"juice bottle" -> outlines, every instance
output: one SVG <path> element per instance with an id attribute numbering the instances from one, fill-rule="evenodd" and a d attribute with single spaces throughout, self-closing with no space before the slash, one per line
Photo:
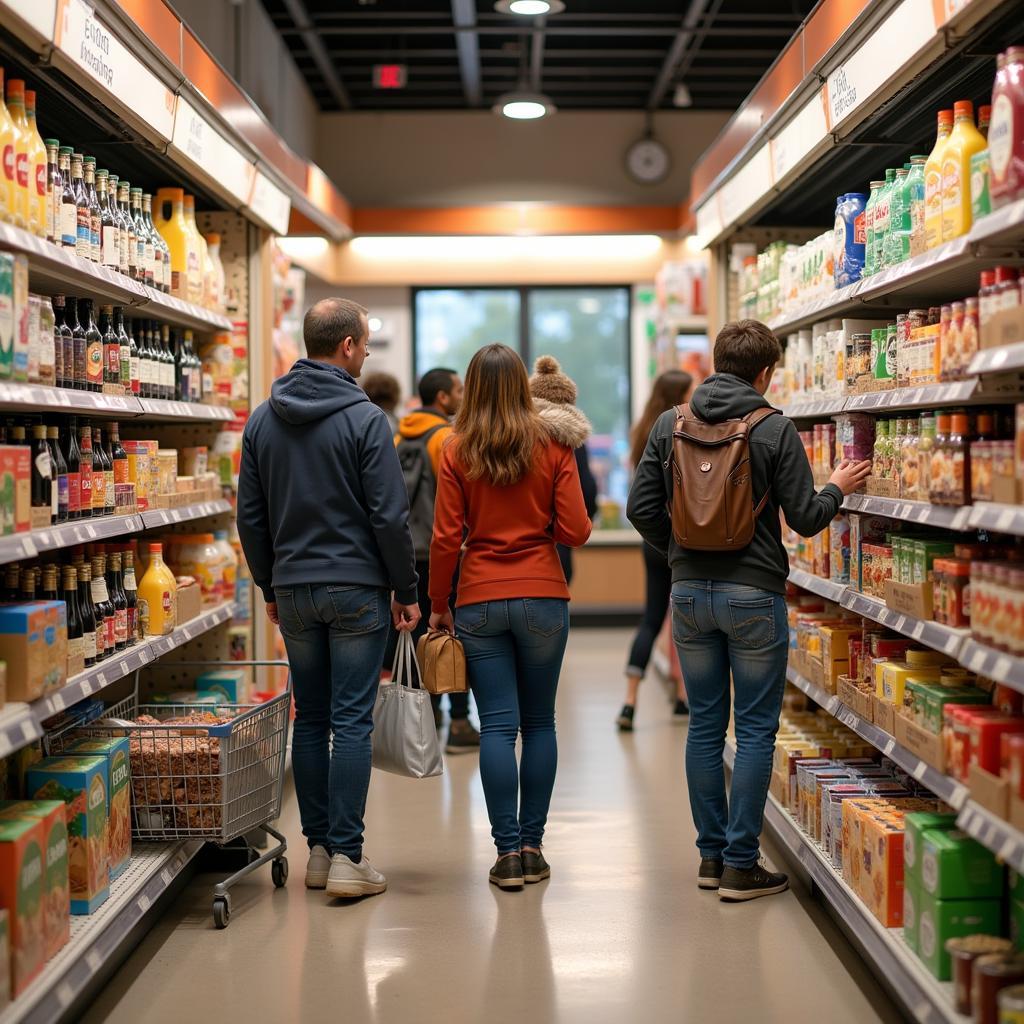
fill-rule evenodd
<path id="1" fill-rule="evenodd" d="M 0 156 L 2 156 L 3 170 L 0 180 L 0 219 L 6 222 L 13 222 L 15 214 L 15 127 L 3 99 L 3 69 L 0 67 Z"/>
<path id="2" fill-rule="evenodd" d="M 874 234 L 875 272 L 885 269 L 887 265 L 885 258 L 885 239 L 889 232 L 893 188 L 895 183 L 896 173 L 895 168 L 887 168 L 885 174 L 885 181 L 879 192 L 874 215 Z"/>
<path id="3" fill-rule="evenodd" d="M 930 250 L 941 244 L 943 219 L 942 210 L 942 160 L 945 147 L 953 127 L 953 110 L 943 110 L 938 113 L 938 129 L 936 143 L 925 164 L 925 247 Z"/>
<path id="4" fill-rule="evenodd" d="M 954 106 L 955 116 L 954 128 L 943 151 L 942 166 L 942 241 L 948 241 L 969 232 L 972 221 L 970 195 L 970 164 L 972 155 L 986 148 L 986 141 L 975 125 L 973 103 L 969 101 L 957 101 Z"/>
<path id="5" fill-rule="evenodd" d="M 14 129 L 12 154 L 13 158 L 14 190 L 13 198 L 14 222 L 18 227 L 27 228 L 29 223 L 28 158 L 28 128 L 24 103 L 24 81 L 15 79 L 7 81 L 7 106 Z M 7 152 L 5 148 L 5 174 L 7 162 Z"/>
<path id="6" fill-rule="evenodd" d="M 36 118 L 36 93 L 32 90 L 25 90 L 25 104 L 28 134 L 28 158 L 29 215 L 30 231 L 41 237 L 46 237 L 48 224 L 47 209 L 48 191 L 47 187 L 48 171 L 48 162 L 47 149 L 39 133 Z"/>
<path id="7" fill-rule="evenodd" d="M 1024 47 L 1013 47 L 1001 56 L 992 98 L 992 115 L 989 136 L 990 164 L 990 195 L 993 208 L 998 208 L 1024 194 L 1024 80 Z"/>
<path id="8" fill-rule="evenodd" d="M 184 195 L 184 215 L 190 238 L 189 260 L 188 271 L 189 275 L 190 301 L 204 306 L 207 290 L 206 283 L 207 279 L 206 246 L 195 220 L 195 203 L 194 196 L 188 194 Z"/>
<path id="9" fill-rule="evenodd" d="M 890 204 L 889 224 L 883 243 L 885 266 L 890 267 L 899 265 L 909 254 L 910 214 L 910 196 L 906 186 L 910 170 L 909 166 L 897 170 L 891 193 Z"/>
<path id="10" fill-rule="evenodd" d="M 925 251 L 925 165 L 928 157 L 924 155 L 911 156 L 911 168 L 905 186 L 908 194 L 911 226 L 909 240 L 909 257 L 917 256 Z"/>
<path id="11" fill-rule="evenodd" d="M 225 275 L 220 254 L 221 242 L 221 236 L 217 233 L 210 233 L 204 236 L 213 270 L 213 285 L 211 291 L 211 300 L 210 307 L 217 312 L 223 312 L 225 303 Z"/>
<path id="12" fill-rule="evenodd" d="M 138 585 L 138 599 L 139 616 L 142 634 L 155 636 L 166 635 L 172 632 L 176 624 L 176 595 L 177 585 L 173 574 L 163 561 L 163 546 L 159 543 L 149 543 L 149 564 L 141 581 Z"/>
<path id="13" fill-rule="evenodd" d="M 154 200 L 153 220 L 158 231 L 170 250 L 171 284 L 171 293 L 178 298 L 189 299 L 189 253 L 190 245 L 189 230 L 184 217 L 184 190 L 180 188 L 161 188 L 157 193 Z"/>

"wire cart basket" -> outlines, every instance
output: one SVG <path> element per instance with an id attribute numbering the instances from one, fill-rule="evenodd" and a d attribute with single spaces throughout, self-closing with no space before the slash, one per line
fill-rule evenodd
<path id="1" fill-rule="evenodd" d="M 132 806 L 132 838 L 144 842 L 200 839 L 222 846 L 244 836 L 249 859 L 245 867 L 214 886 L 213 915 L 216 928 L 225 928 L 230 921 L 230 888 L 269 861 L 275 887 L 284 887 L 288 878 L 287 839 L 269 824 L 280 814 L 286 758 L 291 694 L 291 676 L 283 692 L 260 705 L 140 704 L 138 672 L 133 694 L 108 709 L 103 719 L 49 735 L 49 747 L 59 753 L 66 741 L 84 736 L 128 736 L 130 743 Z M 248 839 L 256 831 L 264 832 L 278 844 L 263 852 Z M 288 667 L 281 661 L 232 661 L 230 667 Z M 194 667 L 224 664 L 219 662 L 181 662 Z"/>

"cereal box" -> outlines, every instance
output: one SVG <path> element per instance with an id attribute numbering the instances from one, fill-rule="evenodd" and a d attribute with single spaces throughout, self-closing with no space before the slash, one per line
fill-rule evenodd
<path id="1" fill-rule="evenodd" d="M 37 820 L 42 824 L 46 866 L 43 897 L 44 934 L 47 958 L 51 957 L 63 947 L 70 937 L 69 916 L 70 902 L 68 864 L 68 841 L 65 803 L 59 801 L 4 801 L 0 806 L 0 819 L 24 819 Z"/>
<path id="2" fill-rule="evenodd" d="M 929 893 L 921 891 L 917 930 L 919 956 L 931 973 L 940 981 L 949 981 L 951 977 L 951 959 L 945 949 L 948 938 L 979 934 L 999 935 L 1001 931 L 1001 903 L 997 900 L 939 900 Z"/>
<path id="3" fill-rule="evenodd" d="M 0 659 L 6 663 L 7 699 L 14 701 L 30 701 L 61 688 L 66 681 L 67 667 L 67 642 L 66 605 L 61 601 L 50 601 L 0 606 Z"/>
<path id="4" fill-rule="evenodd" d="M 200 693 L 221 693 L 228 704 L 244 704 L 249 700 L 248 673 L 242 669 L 225 669 L 203 673 L 196 679 L 195 686 Z"/>
<path id="5" fill-rule="evenodd" d="M 861 890 L 872 913 L 886 927 L 901 927 L 903 923 L 904 897 L 903 830 L 884 818 L 869 817 L 865 820 L 862 835 L 864 876 Z"/>
<path id="6" fill-rule="evenodd" d="M 126 737 L 86 738 L 75 741 L 66 749 L 66 753 L 100 755 L 108 761 L 107 788 L 109 804 L 106 843 L 108 853 L 110 879 L 114 880 L 121 875 L 128 866 L 131 853 L 130 764 L 130 740 Z"/>
<path id="7" fill-rule="evenodd" d="M 11 994 L 17 997 L 40 971 L 45 963 L 46 949 L 41 909 L 44 885 L 44 843 L 42 822 L 32 819 L 20 818 L 0 821 L 0 903 L 9 910 L 11 981 Z"/>
<path id="8" fill-rule="evenodd" d="M 34 799 L 61 799 L 68 807 L 69 878 L 72 914 L 92 914 L 109 896 L 108 858 L 105 846 L 108 803 L 107 798 L 107 759 L 103 757 L 68 756 L 45 759 L 29 770 L 26 781 L 29 794 Z"/>

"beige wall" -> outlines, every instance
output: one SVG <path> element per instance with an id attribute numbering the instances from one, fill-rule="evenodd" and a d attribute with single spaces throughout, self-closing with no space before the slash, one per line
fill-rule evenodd
<path id="1" fill-rule="evenodd" d="M 321 114 L 314 158 L 352 203 L 358 206 L 457 206 L 506 201 L 556 202 L 578 204 L 679 204 L 688 193 L 690 166 L 708 146 L 728 118 L 724 112 L 669 112 L 655 115 L 655 136 L 671 149 L 673 167 L 666 181 L 650 187 L 634 183 L 625 170 L 625 153 L 630 144 L 644 135 L 645 118 L 642 112 L 577 112 L 561 112 L 540 122 L 516 123 L 489 112 Z"/>

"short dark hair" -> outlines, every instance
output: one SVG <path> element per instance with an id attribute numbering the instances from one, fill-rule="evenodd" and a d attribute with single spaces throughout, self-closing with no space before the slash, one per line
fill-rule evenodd
<path id="1" fill-rule="evenodd" d="M 372 403 L 388 412 L 394 411 L 401 397 L 401 391 L 399 381 L 392 375 L 381 371 L 364 376 L 361 381 L 363 389 Z"/>
<path id="2" fill-rule="evenodd" d="M 334 356 L 340 344 L 349 336 L 361 341 L 367 329 L 364 320 L 368 312 L 366 308 L 350 300 L 338 297 L 333 297 L 318 301 L 306 312 L 303 322 L 303 334 L 307 355 L 313 359 Z"/>
<path id="3" fill-rule="evenodd" d="M 782 347 L 776 335 L 762 322 L 751 319 L 746 319 L 725 324 L 716 337 L 713 354 L 715 372 L 733 374 L 752 384 L 762 370 L 778 363 L 782 358 Z"/>
<path id="4" fill-rule="evenodd" d="M 420 400 L 423 406 L 432 406 L 441 392 L 451 392 L 457 373 L 454 369 L 443 368 L 434 368 L 423 375 L 419 382 L 418 389 Z"/>

